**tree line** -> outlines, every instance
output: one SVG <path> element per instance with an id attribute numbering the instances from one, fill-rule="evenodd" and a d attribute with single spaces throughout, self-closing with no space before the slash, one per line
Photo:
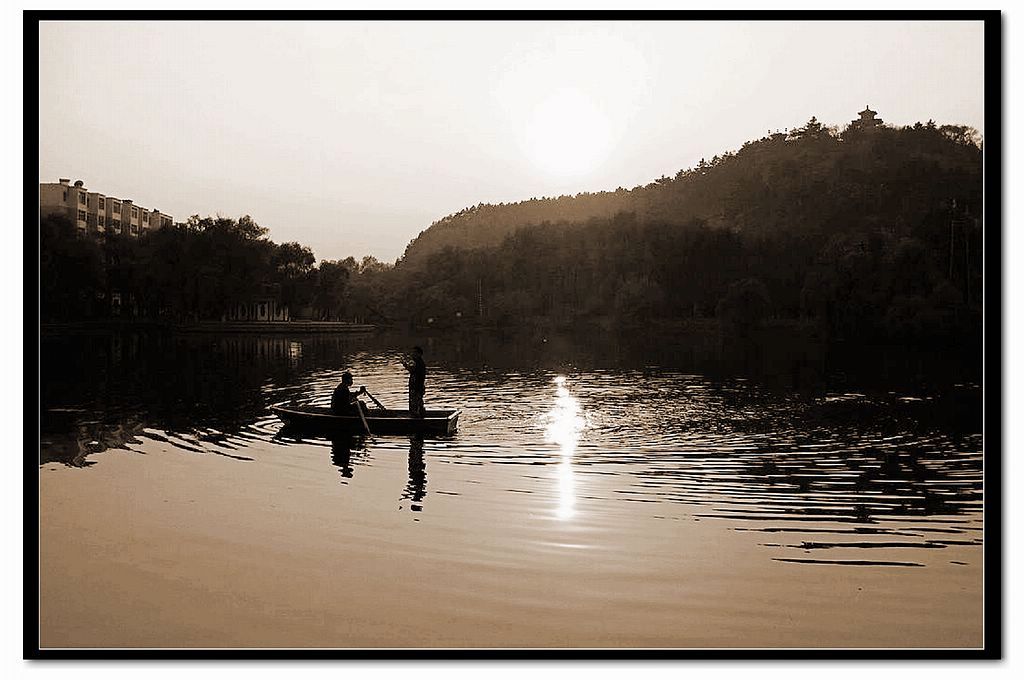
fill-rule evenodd
<path id="1" fill-rule="evenodd" d="M 141 316 L 174 320 L 221 318 L 227 305 L 269 292 L 299 317 L 423 325 L 569 323 L 599 319 L 625 324 L 712 318 L 744 330 L 772 319 L 812 322 L 835 337 L 873 339 L 896 338 L 947 342 L 980 335 L 982 240 L 982 143 L 972 128 L 924 123 L 903 127 L 828 129 L 813 118 L 803 126 L 744 144 L 742 148 L 633 189 L 471 207 L 439 220 L 410 243 L 404 256 L 392 266 L 370 258 L 318 262 L 310 249 L 297 243 L 274 244 L 250 218 L 191 218 L 185 226 L 156 231 L 137 239 L 108 236 L 98 242 L 59 235 L 54 221 L 43 222 L 43 310 L 53 318 L 95 313 L 84 302 L 94 303 L 114 289 L 129 292 Z"/>
<path id="2" fill-rule="evenodd" d="M 221 319 L 234 307 L 258 298 L 271 297 L 301 317 L 328 320 L 345 319 L 364 307 L 349 284 L 352 275 L 382 267 L 374 258 L 317 261 L 311 249 L 297 242 L 276 243 L 267 238 L 267 231 L 248 216 L 238 218 L 193 216 L 185 223 L 146 232 L 136 237 L 109 232 L 93 237 L 78 237 L 72 224 L 64 217 L 46 216 L 40 222 L 40 274 L 42 322 L 60 322 L 107 318 L 115 316 L 179 323 Z"/>

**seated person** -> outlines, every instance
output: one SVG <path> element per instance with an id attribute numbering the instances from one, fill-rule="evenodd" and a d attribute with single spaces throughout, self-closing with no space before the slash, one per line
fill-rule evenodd
<path id="1" fill-rule="evenodd" d="M 343 373 L 341 382 L 336 388 L 333 393 L 331 401 L 331 411 L 337 415 L 357 415 L 357 409 L 363 406 L 361 402 L 357 399 L 358 395 L 366 392 L 365 386 L 359 388 L 357 392 L 353 394 L 350 389 L 353 383 L 353 379 L 351 373 L 347 371 Z"/>

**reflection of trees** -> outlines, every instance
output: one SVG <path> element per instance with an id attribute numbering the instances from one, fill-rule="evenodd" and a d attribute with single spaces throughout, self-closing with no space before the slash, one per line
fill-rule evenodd
<path id="1" fill-rule="evenodd" d="M 770 458 L 742 461 L 739 472 L 749 493 L 748 498 L 765 500 L 772 509 L 798 518 L 802 515 L 830 516 L 838 519 L 865 522 L 876 516 L 912 516 L 953 515 L 977 511 L 982 497 L 981 457 L 964 457 L 956 452 L 912 444 L 886 449 L 875 446 L 858 444 L 854 441 L 849 449 L 808 456 L 806 452 L 772 453 Z"/>
<path id="2" fill-rule="evenodd" d="M 667 499 L 713 507 L 708 516 L 749 520 L 821 520 L 866 523 L 885 516 L 922 517 L 979 512 L 983 492 L 981 455 L 963 452 L 980 451 L 980 390 L 971 390 L 924 402 L 903 403 L 894 398 L 819 400 L 809 406 L 791 402 L 779 408 L 769 394 L 752 395 L 733 390 L 708 397 L 721 400 L 721 413 L 705 422 L 686 423 L 696 431 L 718 433 L 704 438 L 698 449 L 683 455 L 650 453 L 648 468 L 640 474 Z M 718 438 L 743 440 L 744 446 L 736 450 L 716 450 Z"/>
<path id="3" fill-rule="evenodd" d="M 336 368 L 341 357 L 361 346 L 358 339 L 338 337 L 314 336 L 307 337 L 236 335 L 175 335 L 159 333 L 85 333 L 41 339 L 41 426 L 43 445 L 43 460 L 83 461 L 88 454 L 123 445 L 135 433 L 146 427 L 193 435 L 208 430 L 231 434 L 254 422 L 265 413 L 270 401 L 263 388 L 269 383 L 282 387 L 273 399 L 281 400 L 301 391 L 307 374 L 325 367 Z"/>
<path id="4" fill-rule="evenodd" d="M 499 380 L 505 371 L 548 370 L 557 372 L 599 370 L 646 371 L 650 366 L 726 380 L 738 375 L 778 389 L 817 393 L 855 388 L 879 387 L 889 389 L 939 387 L 980 381 L 980 355 L 963 356 L 963 360 L 954 360 L 945 352 L 898 346 L 833 345 L 801 329 L 766 327 L 743 337 L 721 334 L 716 326 L 700 325 L 675 329 L 649 329 L 644 332 L 584 325 L 576 331 L 522 330 L 439 331 L 414 336 L 396 333 L 381 335 L 381 344 L 393 347 L 423 344 L 429 364 L 457 373 L 470 370 L 476 378 L 492 373 Z"/>
<path id="5" fill-rule="evenodd" d="M 695 329 L 666 334 L 604 332 L 558 333 L 518 332 L 442 333 L 412 337 L 395 332 L 370 337 L 107 333 L 43 338 L 41 350 L 41 425 L 44 460 L 84 461 L 90 453 L 121 445 L 121 432 L 134 433 L 145 427 L 202 438 L 210 431 L 234 435 L 266 416 L 269 404 L 306 394 L 315 373 L 339 368 L 348 356 L 365 351 L 386 353 L 415 344 L 423 344 L 434 376 L 445 372 L 470 385 L 506 386 L 509 371 L 571 371 L 582 375 L 594 371 L 638 388 L 630 399 L 655 399 L 645 387 L 669 366 L 675 373 L 705 375 L 709 391 L 717 389 L 732 413 L 763 409 L 774 417 L 726 424 L 746 434 L 781 435 L 798 427 L 843 431 L 853 438 L 867 426 L 881 432 L 944 432 L 962 438 L 980 431 L 980 406 L 951 391 L 950 384 L 978 380 L 979 366 L 952 364 L 926 352 L 892 348 L 853 348 L 844 352 L 802 336 L 765 330 L 747 342 L 721 337 L 715 329 Z M 918 404 L 833 404 L 803 411 L 801 424 L 787 410 L 793 397 L 865 389 L 870 386 L 891 390 L 925 388 L 949 396 Z M 723 389 L 738 374 L 774 393 L 751 397 L 751 388 Z M 691 428 L 717 432 L 723 423 L 686 413 Z M 679 404 L 666 403 L 658 422 L 670 424 Z"/>
<path id="6" fill-rule="evenodd" d="M 44 432 L 40 444 L 40 465 L 55 462 L 74 467 L 83 467 L 93 464 L 86 459 L 89 455 L 111 449 L 125 449 L 130 444 L 138 444 L 142 440 L 138 438 L 146 427 L 143 423 L 127 418 L 123 422 L 104 423 L 94 420 L 76 423 L 65 416 L 65 427 L 64 431 Z"/>

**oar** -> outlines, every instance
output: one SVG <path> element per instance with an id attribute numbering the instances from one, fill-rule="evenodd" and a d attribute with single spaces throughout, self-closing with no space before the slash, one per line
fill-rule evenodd
<path id="1" fill-rule="evenodd" d="M 361 403 L 357 399 L 356 402 L 357 411 L 359 415 L 367 435 L 372 437 L 372 433 L 364 416 Z"/>
<path id="2" fill-rule="evenodd" d="M 364 393 L 374 402 L 376 406 L 382 410 L 386 410 L 386 409 L 381 402 L 364 388 Z"/>

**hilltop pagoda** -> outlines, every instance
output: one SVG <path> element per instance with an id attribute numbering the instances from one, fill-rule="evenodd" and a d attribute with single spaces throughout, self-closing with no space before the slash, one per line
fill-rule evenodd
<path id="1" fill-rule="evenodd" d="M 883 120 L 876 117 L 878 112 L 871 110 L 869 106 L 866 105 L 865 109 L 859 113 L 860 118 L 852 120 L 851 125 L 862 129 L 870 129 L 878 127 L 883 124 Z"/>

